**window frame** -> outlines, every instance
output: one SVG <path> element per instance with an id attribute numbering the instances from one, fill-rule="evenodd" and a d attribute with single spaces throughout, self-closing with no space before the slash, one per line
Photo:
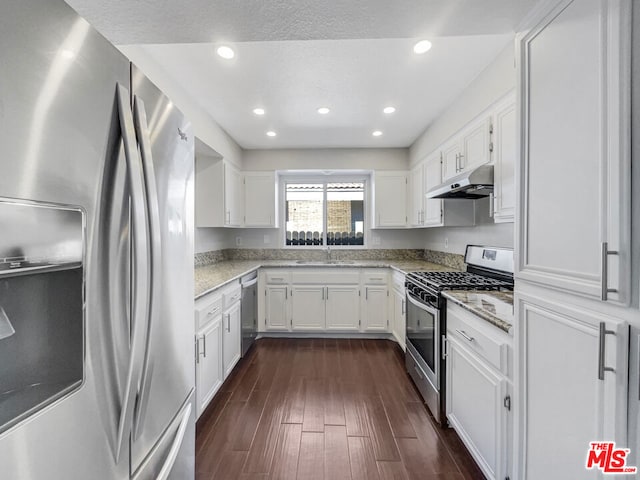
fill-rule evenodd
<path id="1" fill-rule="evenodd" d="M 287 249 L 324 250 L 328 248 L 342 250 L 355 250 L 364 249 L 368 246 L 370 226 L 369 224 L 369 204 L 371 200 L 370 193 L 370 174 L 325 174 L 281 173 L 279 177 L 279 211 L 282 224 L 280 239 L 280 248 Z M 323 245 L 286 245 L 286 238 L 287 227 L 286 222 L 287 215 L 286 208 L 287 204 L 286 199 L 286 187 L 288 183 L 323 183 Z M 363 183 L 363 217 L 364 221 L 363 236 L 363 245 L 327 245 L 327 183 L 340 183 L 342 182 L 349 183 L 355 183 L 359 182 Z"/>

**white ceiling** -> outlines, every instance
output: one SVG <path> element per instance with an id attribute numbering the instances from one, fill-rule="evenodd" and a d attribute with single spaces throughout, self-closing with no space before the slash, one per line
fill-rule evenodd
<path id="1" fill-rule="evenodd" d="M 196 0 L 173 2 L 153 0 L 67 0 L 67 2 L 134 60 L 145 55 L 160 65 L 244 148 L 389 147 L 407 147 L 499 53 L 513 37 L 513 30 L 536 0 L 297 0 L 246 0 L 242 1 Z M 215 47 L 224 41 L 236 48 L 236 58 L 228 62 L 215 55 Z M 412 46 L 418 38 L 427 38 L 433 42 L 432 50 L 420 57 L 412 53 Z M 257 117 L 250 111 L 259 105 L 268 111 L 264 117 Z M 315 112 L 319 106 L 329 106 L 333 111 L 324 117 Z M 398 111 L 391 116 L 382 114 L 382 107 L 394 105 Z M 373 138 L 370 133 L 377 128 L 385 133 L 381 137 Z M 264 133 L 271 128 L 279 135 L 269 139 Z"/>

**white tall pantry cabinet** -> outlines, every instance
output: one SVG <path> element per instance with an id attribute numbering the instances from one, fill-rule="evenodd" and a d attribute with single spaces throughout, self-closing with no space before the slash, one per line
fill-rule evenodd
<path id="1" fill-rule="evenodd" d="M 585 470 L 585 461 L 590 441 L 614 441 L 626 447 L 628 336 L 630 272 L 630 141 L 629 120 L 630 0 L 556 0 L 543 3 L 530 29 L 520 34 L 517 40 L 520 146 L 517 176 L 516 267 L 515 316 L 517 411 L 515 479 L 537 479 L 600 478 L 598 473 Z"/>

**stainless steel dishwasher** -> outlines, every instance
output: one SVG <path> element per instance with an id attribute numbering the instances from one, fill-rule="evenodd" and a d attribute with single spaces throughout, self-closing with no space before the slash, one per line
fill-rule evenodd
<path id="1" fill-rule="evenodd" d="M 241 318 L 242 340 L 242 356 L 246 356 L 245 355 L 253 343 L 257 335 L 257 271 L 255 271 L 241 278 L 242 293 L 241 304 Z"/>

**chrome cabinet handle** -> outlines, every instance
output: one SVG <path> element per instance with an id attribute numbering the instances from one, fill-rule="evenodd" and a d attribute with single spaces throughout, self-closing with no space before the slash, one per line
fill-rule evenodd
<path id="1" fill-rule="evenodd" d="M 491 193 L 489 196 L 489 217 L 492 218 L 493 218 L 495 210 L 495 197 L 494 193 Z"/>
<path id="2" fill-rule="evenodd" d="M 207 356 L 207 346 L 206 339 L 207 339 L 206 335 L 204 335 L 202 336 L 203 344 L 203 358 L 206 358 Z"/>
<path id="3" fill-rule="evenodd" d="M 464 157 L 464 156 L 461 152 L 459 155 L 459 160 L 460 168 L 459 166 L 460 171 L 464 170 L 464 166 L 462 161 Z"/>
<path id="4" fill-rule="evenodd" d="M 147 266 L 150 262 L 148 243 L 148 226 L 143 177 L 139 156 L 133 117 L 129 101 L 129 91 L 118 83 L 117 88 L 117 99 L 121 131 L 127 168 L 127 174 L 131 191 L 132 213 L 132 248 L 133 258 L 131 288 L 132 304 L 131 319 L 132 323 L 131 348 L 125 386 L 122 399 L 115 449 L 115 461 L 119 463 L 123 448 L 128 442 L 131 427 L 134 416 L 135 400 L 145 357 L 145 338 L 147 330 L 148 310 L 148 295 L 149 279 L 142 273 L 147 271 Z"/>
<path id="5" fill-rule="evenodd" d="M 619 290 L 608 288 L 608 255 L 619 255 L 619 251 L 612 251 L 608 249 L 608 242 L 602 242 L 601 247 L 601 301 L 608 301 L 608 293 L 617 293 Z"/>
<path id="6" fill-rule="evenodd" d="M 227 314 L 227 332 L 231 333 L 230 332 L 230 314 Z"/>
<path id="7" fill-rule="evenodd" d="M 401 305 L 401 314 L 404 315 L 405 315 L 406 304 L 406 300 L 404 299 L 403 298 Z"/>
<path id="8" fill-rule="evenodd" d="M 441 357 L 443 360 L 446 359 L 448 353 L 447 350 L 447 339 L 445 335 L 442 335 L 441 338 Z"/>
<path id="9" fill-rule="evenodd" d="M 458 333 L 464 338 L 470 342 L 474 341 L 475 339 L 467 334 L 465 331 L 458 329 L 456 329 L 457 334 Z"/>
<path id="10" fill-rule="evenodd" d="M 615 374 L 615 369 L 610 367 L 605 367 L 605 347 L 606 335 L 616 335 L 615 331 L 606 329 L 605 322 L 600 322 L 599 327 L 599 341 L 598 364 L 598 380 L 604 380 L 604 376 L 606 371 L 614 372 Z"/>

